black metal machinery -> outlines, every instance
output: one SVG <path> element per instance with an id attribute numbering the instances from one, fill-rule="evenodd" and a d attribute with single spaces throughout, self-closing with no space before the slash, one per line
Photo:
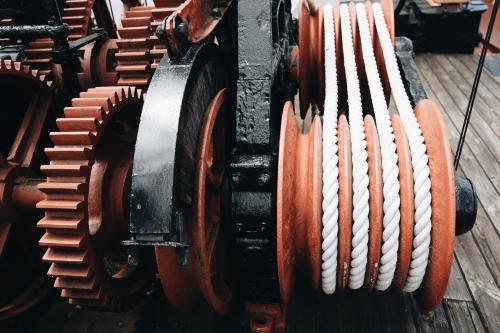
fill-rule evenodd
<path id="1" fill-rule="evenodd" d="M 487 7 L 481 0 L 475 0 L 462 4 L 444 4 L 433 6 L 430 5 L 427 0 L 416 0 L 412 1 L 400 0 L 397 6 L 395 13 L 396 32 L 397 36 L 404 36 L 410 38 L 413 42 L 415 52 L 420 53 L 426 52 L 445 53 L 473 53 L 474 49 L 482 39 L 482 35 L 478 32 L 482 14 L 486 11 Z"/>

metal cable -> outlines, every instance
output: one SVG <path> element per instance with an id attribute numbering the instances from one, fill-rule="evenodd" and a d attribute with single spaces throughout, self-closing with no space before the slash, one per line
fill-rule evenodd
<path id="1" fill-rule="evenodd" d="M 485 40 L 484 40 L 482 49 L 472 89 L 465 117 L 461 132 L 459 141 L 455 157 L 454 164 L 455 170 L 459 169 L 458 168 L 460 159 L 469 123 L 478 87 L 483 68 L 487 50 L 488 49 L 491 36 L 500 1 L 500 0 L 496 0 L 493 6 L 492 13 L 488 26 Z"/>

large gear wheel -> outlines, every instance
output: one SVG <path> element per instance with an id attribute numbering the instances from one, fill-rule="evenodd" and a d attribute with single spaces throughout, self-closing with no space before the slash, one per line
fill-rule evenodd
<path id="1" fill-rule="evenodd" d="M 188 311 L 193 307 L 202 295 L 215 312 L 221 315 L 226 314 L 230 309 L 235 299 L 235 287 L 230 273 L 229 256 L 227 252 L 227 227 L 222 223 L 221 208 L 221 189 L 226 160 L 225 155 L 225 115 L 231 96 L 230 90 L 226 88 L 220 91 L 213 100 L 207 110 L 200 135 L 197 153 L 194 192 L 194 204 L 187 215 L 186 228 L 186 240 L 194 245 L 189 249 L 189 258 L 186 265 L 181 267 L 177 263 L 177 257 L 173 248 L 160 246 L 156 247 L 156 255 L 159 274 L 166 294 L 170 302 L 180 311 Z"/>
<path id="2" fill-rule="evenodd" d="M 126 249 L 120 246 L 121 241 L 129 238 L 129 205 L 132 165 L 136 136 L 143 103 L 142 90 L 123 86 L 91 89 L 72 101 L 72 107 L 65 108 L 65 118 L 57 120 L 59 132 L 50 134 L 55 147 L 44 150 L 50 159 L 50 165 L 42 165 L 42 170 L 47 176 L 47 182 L 39 185 L 39 189 L 46 194 L 46 200 L 39 202 L 37 207 L 45 211 L 45 217 L 38 223 L 38 227 L 46 229 L 45 234 L 38 243 L 49 248 L 42 259 L 52 264 L 47 275 L 56 277 L 55 287 L 62 289 L 62 296 L 68 298 L 70 303 L 80 306 L 118 311 L 126 310 L 134 306 L 147 292 L 155 275 L 155 261 L 151 250 L 141 248 L 138 256 L 129 256 Z"/>
<path id="3" fill-rule="evenodd" d="M 50 293 L 52 281 L 46 277 L 48 266 L 42 262 L 43 251 L 36 243 L 42 233 L 35 226 L 41 215 L 36 212 L 36 202 L 43 199 L 43 194 L 36 190 L 36 185 L 41 182 L 39 168 L 43 161 L 43 148 L 48 140 L 48 126 L 55 121 L 56 117 L 62 114 L 63 107 L 61 101 L 52 84 L 45 76 L 27 66 L 8 60 L 0 60 L 0 97 L 2 101 L 2 112 L 0 112 L 0 281 L 0 331 L 6 328 L 18 326 L 25 322 Z"/>

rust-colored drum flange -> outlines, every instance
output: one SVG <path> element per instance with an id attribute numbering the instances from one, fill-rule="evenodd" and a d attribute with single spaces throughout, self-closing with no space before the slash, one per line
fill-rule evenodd
<path id="1" fill-rule="evenodd" d="M 383 230 L 383 189 L 382 166 L 382 161 L 380 145 L 377 131 L 374 120 L 370 114 L 364 117 L 365 134 L 366 138 L 368 159 L 369 193 L 369 229 L 368 260 L 364 284 L 367 291 L 371 292 L 373 289 L 377 280 L 380 262 Z"/>
<path id="2" fill-rule="evenodd" d="M 325 67 L 324 32 L 324 9 L 323 5 L 319 5 L 317 9 L 315 17 L 317 28 L 317 41 L 314 45 L 314 50 L 316 63 L 315 67 L 316 70 L 315 79 L 317 86 L 314 92 L 314 97 L 317 107 L 322 111 L 324 110 L 325 92 Z"/>
<path id="3" fill-rule="evenodd" d="M 306 1 L 302 0 L 299 6 L 298 33 L 298 51 L 299 55 L 298 57 L 299 65 L 298 72 L 300 113 L 302 118 L 305 118 L 312 96 L 313 79 L 312 76 L 313 71 L 311 70 L 313 59 L 311 53 L 311 44 L 315 41 L 313 33 L 315 29 L 313 28 L 311 16 Z"/>
<path id="4" fill-rule="evenodd" d="M 394 46 L 395 38 L 395 31 L 394 10 L 394 5 L 392 1 L 393 0 L 381 0 L 380 4 L 383 12 L 384 13 L 384 17 L 388 28 L 389 34 L 391 38 L 392 43 Z"/>
<path id="5" fill-rule="evenodd" d="M 342 47 L 341 27 L 340 22 L 340 14 L 339 3 L 335 2 L 332 7 L 333 7 L 333 12 L 335 35 L 336 61 L 337 65 L 338 97 L 339 101 L 347 100 L 347 92 L 346 77 L 344 65 L 344 61 Z"/>
<path id="6" fill-rule="evenodd" d="M 375 39 L 375 26 L 373 14 L 373 10 L 371 1 L 366 1 L 365 4 L 365 11 L 367 16 L 368 24 L 372 41 L 372 45 L 374 45 Z"/>
<path id="7" fill-rule="evenodd" d="M 202 295 L 217 314 L 223 315 L 229 311 L 234 300 L 234 282 L 231 277 L 228 265 L 229 259 L 226 250 L 227 243 L 225 230 L 221 224 L 221 215 L 220 206 L 222 179 L 225 167 L 225 110 L 231 95 L 229 89 L 223 89 L 214 98 L 208 108 L 201 131 L 198 146 L 195 176 L 195 182 L 193 206 L 186 213 L 186 241 L 193 245 L 189 250 L 188 264 L 181 267 L 177 264 L 177 256 L 174 249 L 166 247 L 156 247 L 157 263 L 163 287 L 167 297 L 174 307 L 180 311 L 189 311 L 196 304 Z"/>
<path id="8" fill-rule="evenodd" d="M 350 269 L 352 238 L 353 210 L 353 192 L 352 159 L 350 135 L 347 119 L 345 115 L 340 115 L 338 122 L 338 141 L 339 173 L 339 222 L 338 245 L 337 284 L 339 290 L 343 291 L 347 288 Z"/>
<path id="9" fill-rule="evenodd" d="M 399 180 L 400 186 L 400 227 L 398 257 L 394 278 L 391 286 L 391 290 L 397 293 L 401 291 L 405 285 L 410 265 L 413 246 L 414 209 L 413 171 L 408 139 L 405 132 L 403 124 L 399 116 L 392 114 L 391 121 L 395 138 L 396 149 L 396 153 L 398 157 Z"/>
<path id="10" fill-rule="evenodd" d="M 384 94 L 386 101 L 387 105 L 389 105 L 391 93 L 391 89 L 389 80 L 382 48 L 380 40 L 376 26 L 374 26 L 373 10 L 372 3 L 368 0 L 365 5 L 367 15 L 371 28 L 373 43 L 374 52 L 375 58 L 381 81 L 384 90 Z M 393 4 L 385 0 L 381 2 L 382 9 L 384 13 L 384 17 L 387 24 L 393 45 L 394 45 L 394 28 L 393 11 L 389 12 L 389 15 L 387 11 L 389 7 L 392 8 Z"/>
<path id="11" fill-rule="evenodd" d="M 356 6 L 354 2 L 349 2 L 349 10 L 351 22 L 352 37 L 354 53 L 355 57 L 356 69 L 359 82 L 361 97 L 364 109 L 371 105 L 371 100 L 365 68 L 360 34 L 357 21 L 357 17 Z"/>
<path id="12" fill-rule="evenodd" d="M 285 304 L 289 302 L 296 270 L 300 266 L 306 266 L 314 289 L 318 288 L 320 283 L 322 212 L 322 130 L 319 116 L 315 116 L 308 134 L 302 134 L 297 124 L 291 102 L 287 102 L 284 107 L 281 126 L 278 165 L 277 194 L 277 251 L 278 271 L 281 299 Z"/>
<path id="13" fill-rule="evenodd" d="M 431 311 L 437 308 L 443 299 L 451 272 L 453 257 L 455 234 L 456 210 L 455 185 L 453 162 L 449 139 L 443 119 L 436 105 L 431 100 L 422 100 L 415 106 L 415 114 L 420 125 L 427 149 L 427 154 L 429 162 L 432 202 L 431 201 L 432 214 L 431 218 L 432 224 L 429 260 L 423 281 L 418 290 L 414 292 L 415 299 L 421 308 L 427 311 Z"/>
<path id="14" fill-rule="evenodd" d="M 300 112 L 302 118 L 305 118 L 307 111 L 312 100 L 315 101 L 320 110 L 323 110 L 325 87 L 324 50 L 324 15 L 323 6 L 319 6 L 314 13 L 310 13 L 306 0 L 302 0 L 299 9 L 298 34 L 298 60 L 299 64 L 298 73 L 299 90 Z"/>

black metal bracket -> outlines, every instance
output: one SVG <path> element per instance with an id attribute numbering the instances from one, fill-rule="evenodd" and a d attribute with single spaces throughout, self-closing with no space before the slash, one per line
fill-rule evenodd
<path id="1" fill-rule="evenodd" d="M 11 45 L 13 46 L 8 46 L 0 47 L 0 59 L 9 59 L 13 61 L 22 61 L 26 59 L 26 56 L 24 52 L 26 46 L 22 45 Z"/>

